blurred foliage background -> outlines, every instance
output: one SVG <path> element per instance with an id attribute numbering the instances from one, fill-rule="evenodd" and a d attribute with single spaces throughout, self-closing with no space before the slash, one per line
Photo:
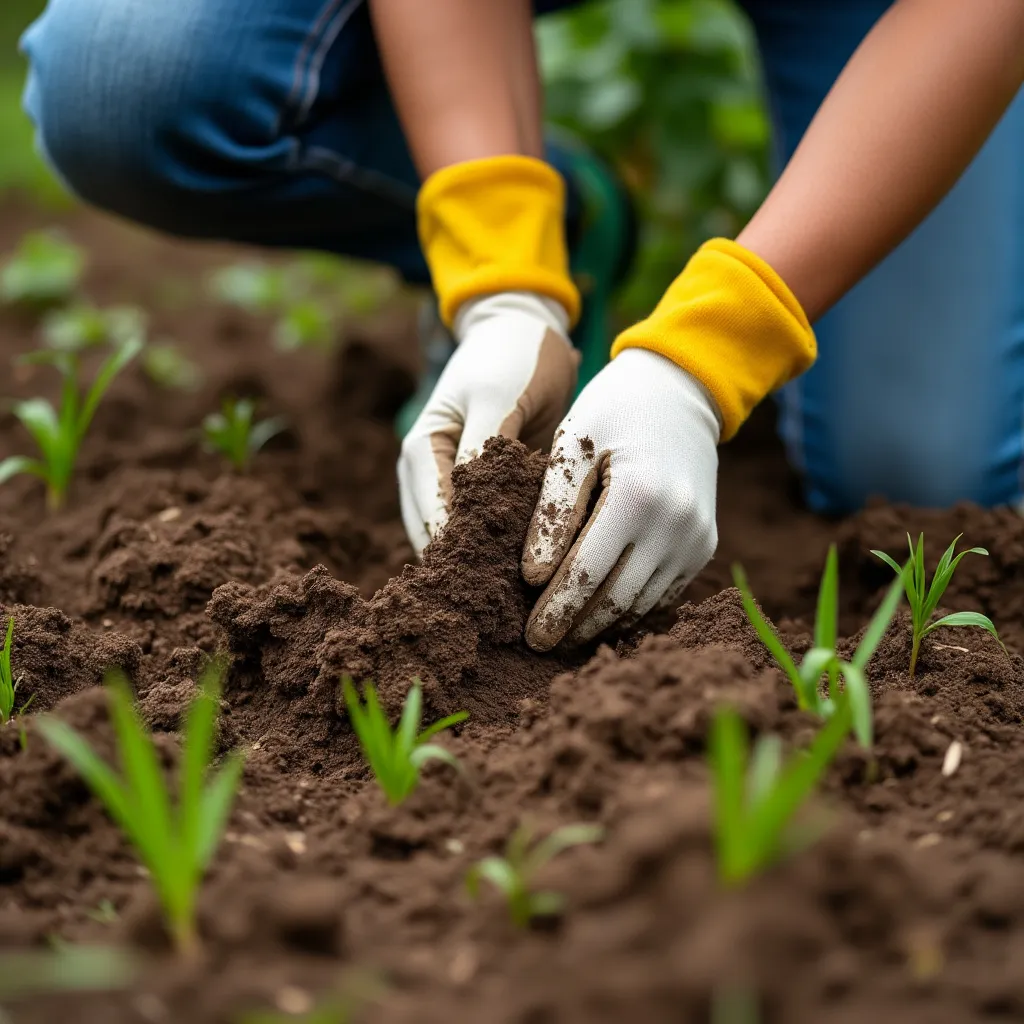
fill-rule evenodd
<path id="1" fill-rule="evenodd" d="M 570 11 L 540 19 L 538 30 L 551 119 L 583 138 L 620 170 L 639 199 L 643 221 L 639 267 L 621 301 L 624 316 L 638 316 L 647 310 L 701 241 L 716 234 L 734 234 L 762 197 L 769 181 L 768 128 L 761 100 L 755 51 L 748 23 L 730 0 L 597 0 Z M 19 34 L 43 7 L 43 0 L 0 0 L 0 190 L 19 188 L 50 204 L 59 200 L 60 192 L 32 148 L 30 128 L 18 102 L 25 69 L 15 47 Z"/>

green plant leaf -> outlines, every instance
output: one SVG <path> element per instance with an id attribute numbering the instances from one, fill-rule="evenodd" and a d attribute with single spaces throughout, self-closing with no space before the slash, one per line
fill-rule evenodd
<path id="1" fill-rule="evenodd" d="M 448 729 L 468 719 L 471 714 L 467 711 L 461 711 L 444 718 L 427 727 L 421 732 L 417 738 L 417 743 L 421 744 L 440 732 Z"/>
<path id="2" fill-rule="evenodd" d="M 801 677 L 793 660 L 757 607 L 743 571 L 739 565 L 734 565 L 732 570 L 734 583 L 741 595 L 742 604 L 748 619 L 763 643 L 796 689 L 801 709 L 807 709 L 806 695 L 803 689 Z"/>
<path id="3" fill-rule="evenodd" d="M 838 556 L 836 544 L 832 543 L 829 547 L 824 571 L 820 582 L 815 621 L 814 646 L 834 651 L 837 640 L 838 606 Z"/>
<path id="4" fill-rule="evenodd" d="M 8 481 L 19 474 L 29 474 L 46 480 L 47 474 L 45 465 L 38 460 L 20 456 L 11 456 L 0 462 L 0 484 Z"/>
<path id="5" fill-rule="evenodd" d="M 870 749 L 873 743 L 872 710 L 870 688 L 864 671 L 858 665 L 843 662 L 840 668 L 845 681 L 846 699 L 849 705 L 854 732 L 863 749 Z"/>
<path id="6" fill-rule="evenodd" d="M 928 625 L 924 633 L 926 636 L 935 630 L 942 627 L 977 627 L 985 630 L 993 636 L 1005 648 L 991 619 L 983 614 L 976 612 L 966 611 L 951 613 Z"/>
<path id="7" fill-rule="evenodd" d="M 716 843 L 718 850 L 719 870 L 724 882 L 738 881 L 745 873 L 745 857 L 757 853 L 744 843 L 745 805 L 744 778 L 748 755 L 747 731 L 742 719 L 732 708 L 726 707 L 718 710 L 712 720 L 708 751 L 713 783 Z"/>
<path id="8" fill-rule="evenodd" d="M 905 581 L 910 570 L 909 565 L 897 568 L 897 579 L 893 581 L 881 603 L 876 610 L 852 659 L 852 664 L 861 671 L 865 670 L 894 617 L 906 588 Z"/>
<path id="9" fill-rule="evenodd" d="M 238 750 L 226 756 L 220 770 L 216 772 L 202 795 L 193 862 L 197 871 L 204 872 L 219 844 L 238 790 L 245 761 L 244 754 Z"/>
<path id="10" fill-rule="evenodd" d="M 533 873 L 562 852 L 577 846 L 593 844 L 602 840 L 605 830 L 597 824 L 579 823 L 560 827 L 538 842 L 527 855 L 524 865 L 524 873 L 529 880 Z"/>
<path id="11" fill-rule="evenodd" d="M 761 735 L 755 743 L 746 776 L 746 803 L 748 807 L 756 805 L 769 796 L 778 779 L 782 764 L 782 741 L 777 735 Z"/>
<path id="12" fill-rule="evenodd" d="M 409 755 L 410 764 L 418 771 L 427 763 L 432 760 L 440 761 L 463 773 L 463 766 L 457 757 L 445 748 L 435 744 L 423 744 L 415 747 Z"/>
<path id="13" fill-rule="evenodd" d="M 88 390 L 76 423 L 76 436 L 78 443 L 84 437 L 91 423 L 100 402 L 114 379 L 143 349 L 143 341 L 134 337 L 118 347 L 102 364 L 92 384 Z"/>
<path id="14" fill-rule="evenodd" d="M 495 856 L 489 856 L 482 859 L 470 867 L 465 880 L 467 891 L 472 898 L 478 898 L 480 889 L 480 881 L 487 880 L 508 898 L 520 889 L 520 880 L 512 866 L 506 859 Z"/>

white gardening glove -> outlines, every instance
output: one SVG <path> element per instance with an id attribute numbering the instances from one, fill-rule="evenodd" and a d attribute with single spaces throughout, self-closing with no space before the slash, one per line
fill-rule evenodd
<path id="1" fill-rule="evenodd" d="M 524 548 L 522 570 L 527 583 L 546 586 L 529 619 L 525 633 L 528 644 L 539 652 L 549 650 L 562 639 L 581 644 L 617 622 L 633 623 L 662 600 L 674 600 L 710 559 L 717 545 L 716 510 L 717 447 L 720 429 L 716 408 L 702 385 L 664 356 L 642 349 L 626 349 L 587 385 L 556 432 L 550 463 Z"/>
<path id="2" fill-rule="evenodd" d="M 531 448 L 548 450 L 555 428 L 568 407 L 576 385 L 579 355 L 568 339 L 568 315 L 559 303 L 532 293 L 506 292 L 473 300 L 460 307 L 452 328 L 458 345 L 428 401 L 403 442 L 398 467 L 402 517 L 412 545 L 419 555 L 446 521 L 452 467 L 480 453 L 486 439 L 499 434 L 521 440 Z"/>

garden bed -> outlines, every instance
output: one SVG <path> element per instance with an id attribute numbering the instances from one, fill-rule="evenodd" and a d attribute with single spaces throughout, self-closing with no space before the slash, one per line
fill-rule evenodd
<path id="1" fill-rule="evenodd" d="M 248 1009 L 300 1010 L 337 991 L 364 1002 L 357 1019 L 384 1024 L 670 1022 L 833 1024 L 870 1020 L 905 1024 L 1024 1019 L 1024 690 L 1024 524 L 1011 510 L 922 512 L 880 504 L 836 523 L 802 511 L 764 411 L 722 455 L 719 552 L 677 613 L 586 651 L 537 656 L 520 639 L 532 595 L 518 579 L 518 555 L 544 463 L 515 443 L 491 444 L 483 458 L 459 471 L 451 530 L 416 568 L 398 516 L 392 417 L 413 382 L 412 328 L 405 309 L 379 319 L 332 354 L 274 350 L 265 320 L 216 305 L 202 294 L 202 275 L 232 252 L 170 243 L 80 212 L 66 226 L 91 254 L 87 291 L 99 302 L 133 301 L 149 311 L 154 336 L 171 335 L 205 375 L 196 393 L 166 392 L 133 368 L 116 381 L 87 442 L 67 509 L 47 514 L 39 482 L 20 477 L 0 488 L 0 602 L 16 623 L 13 659 L 31 712 L 0 731 L 0 949 L 82 942 L 128 945 L 144 960 L 141 976 L 126 993 L 39 997 L 12 1007 L 15 1022 L 244 1024 Z M 816 729 L 744 617 L 728 566 L 742 560 L 760 602 L 793 652 L 808 649 L 817 585 L 828 542 L 839 542 L 842 636 L 859 633 L 892 577 L 869 550 L 903 551 L 905 530 L 925 529 L 933 559 L 957 533 L 992 555 L 965 559 L 942 605 L 991 615 L 1011 653 L 978 630 L 948 630 L 926 639 L 916 679 L 909 678 L 905 609 L 870 664 L 877 741 L 870 757 L 850 740 L 823 785 L 824 837 L 738 889 L 716 882 L 705 749 L 711 714 L 729 702 L 753 728 L 804 745 Z M 112 664 L 127 672 L 167 755 L 205 652 L 230 651 L 218 743 L 248 748 L 243 785 L 201 898 L 202 955 L 190 963 L 172 955 L 140 864 L 82 782 L 33 727 L 32 713 L 56 711 L 110 757 L 114 746 L 100 679 Z M 424 680 L 425 722 L 465 708 L 471 717 L 444 740 L 466 766 L 465 777 L 434 764 L 409 802 L 391 809 L 368 776 L 337 695 L 340 675 L 377 680 L 385 706 L 396 711 L 412 675 Z M 493 891 L 472 903 L 463 889 L 467 867 L 503 844 L 524 819 L 541 834 L 580 820 L 605 826 L 604 842 L 567 851 L 545 868 L 543 883 L 567 896 L 564 916 L 517 931 Z M 290 423 L 242 477 L 200 449 L 197 425 L 228 394 L 251 396 Z M 9 312 L 0 318 L 2 364 L 35 345 L 33 322 Z M 6 377 L 16 397 L 53 393 L 46 368 L 17 368 Z M 37 216 L 14 207 L 0 211 L 0 252 L 8 251 Z M 27 450 L 24 431 L 8 413 L 0 417 L 0 457 Z M 954 740 L 964 749 L 956 772 L 941 770 Z"/>

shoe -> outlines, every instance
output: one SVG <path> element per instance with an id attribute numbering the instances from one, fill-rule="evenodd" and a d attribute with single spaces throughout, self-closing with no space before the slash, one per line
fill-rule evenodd
<path id="1" fill-rule="evenodd" d="M 607 164 L 576 141 L 560 134 L 555 138 L 560 166 L 569 168 L 579 208 L 569 229 L 570 268 L 583 300 L 580 320 L 571 333 L 571 339 L 582 355 L 577 388 L 577 394 L 607 362 L 612 340 L 611 299 L 615 289 L 627 276 L 632 266 L 637 247 L 637 219 L 634 205 L 625 187 Z M 396 417 L 396 433 L 403 438 L 427 402 L 455 346 L 452 336 L 440 321 L 435 301 L 426 300 L 421 309 L 418 330 L 424 366 L 417 389 Z"/>

